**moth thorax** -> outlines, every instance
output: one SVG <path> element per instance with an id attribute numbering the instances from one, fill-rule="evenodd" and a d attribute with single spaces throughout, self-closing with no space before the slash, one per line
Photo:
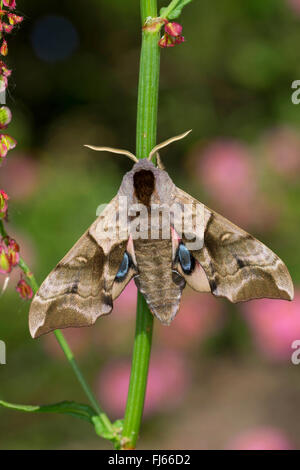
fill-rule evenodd
<path id="1" fill-rule="evenodd" d="M 133 179 L 133 183 L 135 191 L 135 194 L 140 203 L 146 206 L 150 206 L 151 197 L 155 188 L 155 178 L 153 172 L 149 170 L 142 169 L 134 173 Z"/>

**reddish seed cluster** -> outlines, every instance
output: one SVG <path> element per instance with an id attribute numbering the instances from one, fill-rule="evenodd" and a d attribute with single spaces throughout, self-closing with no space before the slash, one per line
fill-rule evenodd
<path id="1" fill-rule="evenodd" d="M 16 287 L 17 292 L 19 293 L 22 299 L 29 300 L 33 297 L 33 291 L 32 289 L 26 281 L 21 277 Z"/>
<path id="2" fill-rule="evenodd" d="M 0 190 L 0 220 L 2 219 L 6 219 L 7 217 L 8 204 L 7 202 L 9 198 L 7 194 L 2 190 Z"/>
<path id="3" fill-rule="evenodd" d="M 0 273 L 5 274 L 9 274 L 12 270 L 12 268 L 18 265 L 19 261 L 19 253 L 20 249 L 16 241 L 8 237 L 6 237 L 1 239 L 0 244 Z"/>
<path id="4" fill-rule="evenodd" d="M 20 258 L 20 248 L 15 240 L 7 236 L 0 239 L 0 274 L 10 274 L 13 268 L 19 264 Z M 27 282 L 23 279 L 21 274 L 21 277 L 16 287 L 17 291 L 23 299 L 31 299 L 33 296 L 33 291 Z M 8 198 L 6 194 L 2 191 L 0 191 L 0 204 L 1 202 L 1 197 L 3 197 L 4 203 L 7 206 L 6 202 Z"/>
<path id="5" fill-rule="evenodd" d="M 164 29 L 165 33 L 164 34 L 158 43 L 160 47 L 164 48 L 169 47 L 173 47 L 177 44 L 179 44 L 185 41 L 184 37 L 181 35 L 182 31 L 182 27 L 179 23 L 173 22 L 169 22 L 166 18 L 164 21 Z"/>
<path id="6" fill-rule="evenodd" d="M 0 53 L 4 58 L 8 53 L 8 47 L 5 35 L 11 33 L 16 26 L 23 21 L 23 17 L 16 14 L 12 11 L 16 8 L 16 0 L 3 0 L 3 7 L 0 11 L 0 32 L 1 38 L 0 49 Z M 4 134 L 0 134 L 0 163 L 6 156 L 9 150 L 13 149 L 16 145 L 16 141 L 8 135 Z M 11 74 L 11 71 L 1 59 L 0 61 L 0 93 L 4 93 L 8 85 L 8 78 Z M 5 129 L 11 121 L 11 113 L 8 107 L 2 106 L 0 109 L 0 129 Z"/>
<path id="7" fill-rule="evenodd" d="M 11 33 L 16 26 L 23 21 L 23 17 L 14 13 L 16 6 L 16 0 L 3 0 L 0 12 L 0 53 L 4 58 L 8 53 L 8 47 L 5 35 Z M 8 236 L 0 238 L 0 273 L 5 274 L 10 274 L 13 268 L 19 264 L 20 258 L 20 249 L 16 241 Z M 0 165 L 6 156 L 9 150 L 13 149 L 16 145 L 16 141 L 9 135 L 0 133 Z M 12 72 L 1 59 L 0 61 L 0 93 L 4 93 L 8 85 L 8 79 Z M 32 289 L 21 276 L 16 288 L 20 295 L 24 299 L 31 299 L 33 295 Z M 0 222 L 7 220 L 8 208 L 8 196 L 4 190 L 0 189 Z M 6 129 L 11 120 L 12 116 L 10 109 L 6 106 L 0 106 L 0 129 Z"/>

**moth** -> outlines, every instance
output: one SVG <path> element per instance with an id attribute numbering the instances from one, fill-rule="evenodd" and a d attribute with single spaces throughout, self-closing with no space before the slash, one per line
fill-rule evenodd
<path id="1" fill-rule="evenodd" d="M 95 150 L 124 154 L 135 162 L 130 172 L 126 173 L 116 196 L 43 282 L 32 302 L 29 315 L 29 324 L 31 335 L 37 337 L 58 328 L 89 326 L 94 324 L 98 317 L 111 312 L 115 300 L 132 278 L 145 298 L 152 313 L 164 324 L 169 325 L 178 311 L 182 292 L 186 284 L 199 292 L 211 292 L 214 296 L 223 297 L 234 303 L 262 297 L 293 300 L 293 284 L 286 266 L 269 248 L 252 236 L 217 213 L 202 204 L 176 186 L 164 169 L 157 150 L 186 136 L 188 132 L 156 145 L 147 158 L 139 160 L 131 152 L 105 147 L 86 146 Z M 194 208 L 190 215 L 194 222 L 179 235 L 177 227 L 182 217 L 170 217 L 170 209 L 175 204 L 179 206 L 202 207 L 200 220 L 195 217 Z M 144 209 L 140 236 L 136 236 L 137 213 L 129 211 L 136 205 Z M 162 216 L 154 221 L 150 209 L 156 205 L 163 208 L 168 217 L 160 224 Z M 125 198 L 128 206 L 125 214 L 120 207 L 120 198 Z M 202 237 L 201 245 L 191 243 L 192 238 Z M 165 238 L 162 234 L 164 228 L 169 229 L 170 236 Z M 152 236 L 150 226 L 156 228 L 156 237 Z M 157 166 L 151 161 L 157 154 Z M 111 227 L 117 228 L 111 237 Z"/>

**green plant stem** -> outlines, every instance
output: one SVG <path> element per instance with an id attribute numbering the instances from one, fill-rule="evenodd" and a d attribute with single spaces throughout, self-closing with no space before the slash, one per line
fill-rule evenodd
<path id="1" fill-rule="evenodd" d="M 103 425 L 108 432 L 114 433 L 114 429 L 112 424 L 108 417 L 101 409 L 92 391 L 86 381 L 79 367 L 67 342 L 63 334 L 60 330 L 55 330 L 54 334 L 59 344 L 72 368 L 87 397 L 92 405 L 99 416 Z M 38 291 L 39 286 L 32 272 L 29 267 L 21 257 L 19 261 L 19 266 L 25 275 L 34 293 Z M 0 233 L 3 238 L 8 236 L 2 221 L 0 221 Z"/>
<path id="2" fill-rule="evenodd" d="M 164 11 L 164 17 L 167 18 L 168 18 L 169 15 L 172 10 L 175 9 L 175 8 L 180 1 L 181 0 L 172 0 L 168 6 Z"/>
<path id="3" fill-rule="evenodd" d="M 122 437 L 122 449 L 135 449 L 142 418 L 150 358 L 153 326 L 153 316 L 150 311 L 143 296 L 138 292 L 135 336 L 130 381 Z M 160 60 L 158 43 L 159 39 L 159 32 L 144 31 L 142 35 L 138 96 L 137 117 L 136 154 L 138 158 L 146 158 L 156 143 L 157 116 L 159 81 L 159 70 Z M 150 16 L 154 18 L 157 14 L 157 0 L 141 0 L 141 16 L 143 25 L 146 18 Z"/>

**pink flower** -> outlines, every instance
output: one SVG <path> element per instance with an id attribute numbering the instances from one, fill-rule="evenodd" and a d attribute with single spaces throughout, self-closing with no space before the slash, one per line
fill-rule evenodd
<path id="1" fill-rule="evenodd" d="M 3 0 L 3 5 L 10 8 L 11 9 L 15 9 L 16 7 L 16 0 Z"/>
<path id="2" fill-rule="evenodd" d="M 274 129 L 264 138 L 263 145 L 266 155 L 270 163 L 277 173 L 290 179 L 296 179 L 300 173 L 300 134 L 293 130 L 284 126 L 283 128 Z"/>
<path id="3" fill-rule="evenodd" d="M 179 44 L 185 41 L 184 37 L 181 35 L 182 31 L 182 27 L 183 26 L 178 23 L 174 22 L 170 22 L 166 19 L 163 20 L 163 21 L 165 25 L 164 28 L 165 33 L 164 34 L 161 38 L 158 43 L 158 45 L 162 48 L 174 47 L 177 44 Z"/>
<path id="4" fill-rule="evenodd" d="M 190 379 L 187 365 L 183 357 L 177 353 L 169 351 L 163 351 L 153 355 L 150 364 L 144 412 L 147 415 L 164 410 L 169 410 L 177 406 L 182 400 L 186 393 Z M 99 399 L 110 411 L 115 417 L 123 416 L 125 410 L 129 381 L 131 364 L 129 360 L 111 362 L 102 369 L 97 380 L 97 387 Z"/>
<path id="5" fill-rule="evenodd" d="M 20 294 L 20 297 L 24 300 L 30 300 L 33 296 L 33 291 L 29 284 L 22 278 L 22 275 L 21 278 L 18 283 L 16 287 L 16 291 Z"/>
<path id="6" fill-rule="evenodd" d="M 185 40 L 184 36 L 179 36 L 175 38 L 175 44 L 180 44 L 184 42 L 185 42 Z"/>
<path id="7" fill-rule="evenodd" d="M 5 63 L 4 62 L 0 60 L 0 75 L 4 76 L 6 78 L 10 76 L 11 74 L 11 70 L 7 68 Z"/>
<path id="8" fill-rule="evenodd" d="M 6 56 L 8 53 L 8 48 L 7 41 L 5 40 L 3 40 L 1 45 L 0 48 L 0 52 L 2 56 Z"/>
<path id="9" fill-rule="evenodd" d="M 249 325 L 253 335 L 254 341 L 259 350 L 268 358 L 272 360 L 283 361 L 290 360 L 293 351 L 292 344 L 295 340 L 300 339 L 300 292 L 296 291 L 294 300 L 291 302 L 281 300 L 265 299 L 249 301 L 241 306 L 245 314 L 246 319 Z"/>
<path id="10" fill-rule="evenodd" d="M 24 233 L 16 232 L 11 225 L 10 228 L 10 233 L 11 237 L 18 241 L 18 245 L 22 247 L 22 253 L 25 259 L 30 259 L 32 269 L 34 269 L 36 259 L 36 255 L 34 247 L 32 241 L 22 234 Z M 12 269 L 9 273 L 10 280 L 7 286 L 7 290 L 14 290 L 15 286 L 18 282 L 20 278 L 20 273 L 19 269 Z M 5 280 L 5 276 L 0 276 L 0 292 L 3 287 Z M 6 252 L 8 256 L 8 252 L 6 251 Z M 0 173 L 1 175 L 1 170 Z"/>
<path id="11" fill-rule="evenodd" d="M 242 433 L 235 438 L 228 447 L 229 449 L 234 450 L 291 450 L 292 448 L 291 443 L 285 434 L 285 433 L 278 429 L 269 427 L 262 428 L 264 427 L 250 430 Z"/>
<path id="12" fill-rule="evenodd" d="M 161 39 L 160 39 L 158 43 L 159 47 L 163 48 L 174 47 L 175 45 L 175 41 L 172 37 L 167 34 L 164 34 Z"/>
<path id="13" fill-rule="evenodd" d="M 20 257 L 19 253 L 20 249 L 19 245 L 17 244 L 15 240 L 10 238 L 8 242 L 7 248 L 7 252 L 9 261 L 11 268 L 12 268 L 18 265 Z"/>
<path id="14" fill-rule="evenodd" d="M 180 23 L 172 22 L 167 22 L 165 26 L 165 32 L 169 35 L 173 37 L 177 37 L 181 35 L 182 31 L 182 25 L 178 24 Z"/>
<path id="15" fill-rule="evenodd" d="M 173 47 L 177 44 L 179 44 L 185 41 L 184 37 L 183 36 L 173 37 L 166 33 L 165 33 L 159 41 L 158 44 L 161 48 L 164 48 Z"/>
<path id="16" fill-rule="evenodd" d="M 159 341 L 165 345 L 173 347 L 177 349 L 178 347 L 189 348 L 199 346 L 204 339 L 215 333 L 221 328 L 224 322 L 223 311 L 223 304 L 219 300 L 214 298 L 211 294 L 200 294 L 193 291 L 184 294 L 181 303 L 180 309 L 171 326 L 167 327 L 160 324 L 156 326 L 158 331 Z"/>
<path id="17" fill-rule="evenodd" d="M 9 33 L 13 30 L 13 26 L 9 24 L 5 23 L 1 21 L 0 22 L 0 32 Z"/>
<path id="18" fill-rule="evenodd" d="M 8 13 L 7 15 L 10 25 L 12 25 L 13 26 L 22 22 L 24 18 L 21 16 L 17 15 L 13 13 Z"/>
<path id="19" fill-rule="evenodd" d="M 10 110 L 7 106 L 1 106 L 0 109 L 0 129 L 2 129 L 6 128 L 9 123 L 11 122 L 12 114 Z"/>
<path id="20" fill-rule="evenodd" d="M 6 156 L 9 150 L 15 148 L 16 144 L 16 140 L 11 137 L 11 136 L 5 134 L 0 134 L 0 161 L 1 163 L 1 158 L 7 157 Z"/>
<path id="21" fill-rule="evenodd" d="M 16 266 L 19 262 L 19 245 L 12 239 L 7 237 L 6 239 L 2 238 L 0 242 L 0 273 L 7 274 L 11 272 L 12 268 Z"/>
<path id="22" fill-rule="evenodd" d="M 7 204 L 7 202 L 9 198 L 7 194 L 2 190 L 0 190 L 0 219 L 3 219 L 7 217 L 8 202 Z"/>
<path id="23" fill-rule="evenodd" d="M 11 267 L 7 251 L 7 247 L 3 239 L 0 242 L 0 273 L 4 274 L 8 274 L 11 270 Z"/>

